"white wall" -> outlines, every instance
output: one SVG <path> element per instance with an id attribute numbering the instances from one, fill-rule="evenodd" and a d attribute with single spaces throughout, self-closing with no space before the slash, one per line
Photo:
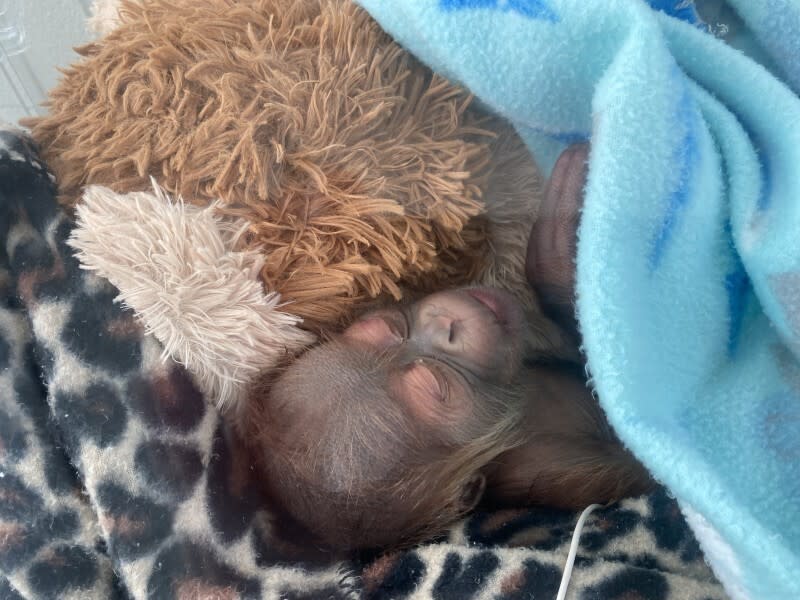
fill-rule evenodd
<path id="1" fill-rule="evenodd" d="M 64 66 L 74 61 L 77 57 L 72 48 L 86 43 L 90 38 L 85 26 L 92 0 L 0 0 L 0 29 L 10 26 L 9 19 L 21 6 L 23 15 L 22 24 L 25 34 L 25 50 L 20 54 L 4 58 L 0 51 L 0 121 L 15 122 L 22 116 L 36 114 L 42 111 L 40 105 L 49 90 L 55 85 L 59 77 L 56 66 Z M 0 40 L 0 50 L 3 44 Z"/>

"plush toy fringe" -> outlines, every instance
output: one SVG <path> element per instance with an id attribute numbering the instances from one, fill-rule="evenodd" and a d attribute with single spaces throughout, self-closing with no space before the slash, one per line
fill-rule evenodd
<path id="1" fill-rule="evenodd" d="M 233 251 L 248 225 L 241 219 L 219 218 L 214 204 L 204 209 L 173 201 L 153 182 L 153 193 L 139 192 L 121 195 L 101 186 L 89 186 L 77 208 L 77 224 L 69 241 L 83 267 L 107 279 L 120 290 L 119 299 L 135 312 L 144 325 L 164 346 L 163 355 L 180 361 L 193 374 L 202 390 L 222 408 L 233 408 L 242 398 L 247 386 L 260 371 L 275 368 L 288 354 L 297 352 L 316 340 L 313 335 L 299 328 L 300 317 L 283 311 L 291 307 L 281 303 L 279 294 L 272 292 L 265 294 L 258 276 L 265 258 L 257 248 Z"/>

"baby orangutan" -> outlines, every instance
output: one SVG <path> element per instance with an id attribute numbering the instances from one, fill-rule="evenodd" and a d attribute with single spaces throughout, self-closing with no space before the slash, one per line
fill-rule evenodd
<path id="1" fill-rule="evenodd" d="M 328 546 L 342 550 L 381 547 L 416 541 L 440 532 L 484 498 L 493 505 L 545 505 L 575 509 L 645 491 L 650 482 L 647 472 L 627 453 L 611 431 L 575 364 L 570 368 L 526 358 L 528 324 L 516 299 L 501 290 L 486 288 L 465 288 L 435 293 L 415 302 L 369 311 L 341 333 L 301 356 L 265 388 L 253 392 L 243 425 L 275 498 L 282 507 Z M 551 201 L 578 203 L 582 187 L 559 186 L 557 166 L 548 194 Z M 584 177 L 580 160 L 570 169 L 561 165 L 561 177 Z M 532 242 L 532 253 L 543 248 Z"/>

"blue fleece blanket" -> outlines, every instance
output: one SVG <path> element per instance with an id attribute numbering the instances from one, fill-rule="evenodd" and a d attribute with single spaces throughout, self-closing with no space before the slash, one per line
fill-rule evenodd
<path id="1" fill-rule="evenodd" d="M 712 0 L 698 5 L 682 0 L 359 0 L 393 37 L 436 70 L 470 88 L 484 103 L 513 121 L 546 172 L 567 143 L 591 138 L 592 148 L 578 245 L 578 311 L 590 372 L 603 406 L 619 435 L 679 500 L 709 559 L 732 598 L 800 599 L 800 99 L 800 0 Z"/>

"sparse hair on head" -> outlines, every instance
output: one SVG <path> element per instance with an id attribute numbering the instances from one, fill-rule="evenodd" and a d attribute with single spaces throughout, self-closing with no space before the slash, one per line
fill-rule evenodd
<path id="1" fill-rule="evenodd" d="M 256 447 L 274 498 L 295 518 L 316 534 L 323 544 L 342 550 L 411 543 L 437 534 L 473 507 L 482 487 L 475 498 L 463 497 L 472 480 L 501 454 L 521 443 L 521 400 L 510 386 L 484 391 L 472 427 L 457 440 L 440 438 L 405 419 L 373 374 L 352 350 L 332 341 L 310 351 L 282 375 L 277 386 L 273 377 L 267 377 L 252 389 L 245 425 L 250 443 Z M 318 368 L 314 371 L 304 367 L 309 361 Z M 351 394 L 344 403 L 341 394 Z"/>

